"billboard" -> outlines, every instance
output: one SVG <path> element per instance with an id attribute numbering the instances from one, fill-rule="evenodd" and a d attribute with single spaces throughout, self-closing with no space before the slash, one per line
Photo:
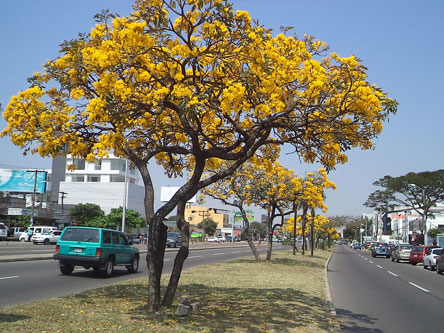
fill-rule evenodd
<path id="1" fill-rule="evenodd" d="M 163 202 L 168 202 L 179 189 L 181 187 L 161 187 L 161 199 L 159 199 Z M 196 195 L 186 202 L 192 203 L 195 203 L 197 200 Z"/>
<path id="2" fill-rule="evenodd" d="M 34 184 L 36 193 L 44 193 L 46 189 L 47 171 L 16 169 L 18 170 L 10 169 L 0 169 L 0 191 L 5 192 L 34 192 Z M 35 177 L 37 177 L 36 184 L 35 181 Z"/>

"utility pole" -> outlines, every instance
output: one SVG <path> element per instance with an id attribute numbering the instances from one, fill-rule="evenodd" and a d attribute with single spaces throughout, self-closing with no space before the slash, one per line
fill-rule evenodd
<path id="1" fill-rule="evenodd" d="M 32 204 L 30 222 L 30 226 L 32 227 L 34 223 L 34 219 L 35 203 L 36 194 L 37 178 L 39 172 L 47 172 L 43 170 L 39 170 L 35 169 L 36 170 L 26 170 L 26 172 L 30 172 L 34 173 L 34 183 L 32 199 Z"/>
<path id="2" fill-rule="evenodd" d="M 59 192 L 60 195 L 61 193 L 61 206 L 62 212 L 61 210 L 62 217 L 64 214 L 64 199 L 66 194 L 69 194 L 65 192 Z"/>

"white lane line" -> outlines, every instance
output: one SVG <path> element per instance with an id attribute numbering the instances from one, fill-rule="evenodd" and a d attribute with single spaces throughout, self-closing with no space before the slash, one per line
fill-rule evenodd
<path id="1" fill-rule="evenodd" d="M 29 252 L 56 252 L 53 250 L 32 250 Z"/>
<path id="2" fill-rule="evenodd" d="M 364 258 L 364 259 L 368 261 L 368 258 Z"/>
<path id="3" fill-rule="evenodd" d="M 231 253 L 240 253 L 240 251 L 234 251 Z"/>
<path id="4" fill-rule="evenodd" d="M 212 255 L 216 256 L 219 255 L 224 255 L 224 253 L 216 253 Z"/>
<path id="5" fill-rule="evenodd" d="M 368 262 L 373 264 L 375 262 L 372 261 L 370 261 Z"/>
<path id="6" fill-rule="evenodd" d="M 4 280 L 9 279 L 17 278 L 20 276 L 9 276 L 7 277 L 0 277 L 0 280 Z"/>
<path id="7" fill-rule="evenodd" d="M 199 258 L 203 257 L 201 256 L 192 256 L 188 257 L 188 259 Z"/>
<path id="8" fill-rule="evenodd" d="M 390 272 L 392 271 L 387 271 L 388 273 L 396 277 L 398 277 L 398 275 L 394 273 Z"/>
<path id="9" fill-rule="evenodd" d="M 431 292 L 430 291 L 426 289 L 421 287 L 421 286 L 414 284 L 416 283 L 408 282 L 409 284 L 427 293 Z"/>
<path id="10" fill-rule="evenodd" d="M 172 259 L 164 259 L 164 261 L 170 261 Z"/>
<path id="11" fill-rule="evenodd" d="M 375 265 L 379 268 L 382 269 L 383 267 L 379 265 Z"/>

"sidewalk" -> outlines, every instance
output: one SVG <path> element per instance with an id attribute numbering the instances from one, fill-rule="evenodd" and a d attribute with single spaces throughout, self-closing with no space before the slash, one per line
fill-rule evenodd
<path id="1" fill-rule="evenodd" d="M 32 261 L 37 260 L 48 260 L 53 258 L 53 253 L 38 254 L 30 253 L 25 254 L 5 255 L 0 255 L 0 262 Z M 190 250 L 216 249 L 223 247 L 248 247 L 248 242 L 239 242 L 231 243 L 225 242 L 223 243 L 199 243 L 190 245 Z M 134 244 L 139 250 L 141 254 L 147 253 L 147 245 Z M 168 247 L 164 250 L 167 252 L 173 252 L 178 251 L 178 248 L 168 248 Z"/>

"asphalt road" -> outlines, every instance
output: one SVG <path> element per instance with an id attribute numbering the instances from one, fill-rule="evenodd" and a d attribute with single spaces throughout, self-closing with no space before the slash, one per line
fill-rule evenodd
<path id="1" fill-rule="evenodd" d="M 21 261 L 0 263 L 0 308 L 20 304 L 78 293 L 133 278 L 147 276 L 147 270 L 145 262 L 146 256 L 142 254 L 138 273 L 129 275 L 124 267 L 116 267 L 115 273 L 113 277 L 105 279 L 91 269 L 86 270 L 81 267 L 76 267 L 72 275 L 68 276 L 61 275 L 56 260 Z M 247 246 L 240 247 L 222 246 L 208 249 L 191 250 L 188 258 L 185 263 L 184 268 L 186 269 L 196 265 L 217 263 L 238 257 L 252 256 L 251 249 Z M 165 252 L 164 273 L 171 273 L 176 251 Z M 258 247 L 260 253 L 265 253 L 266 249 L 265 245 Z M 279 250 L 282 245 L 274 244 L 274 250 Z M 49 248 L 36 250 L 48 250 L 55 251 Z"/>
<path id="2" fill-rule="evenodd" d="M 327 272 L 332 298 L 343 332 L 404 332 L 444 332 L 444 327 L 441 317 L 442 309 L 444 309 L 444 276 L 423 269 L 422 265 L 413 266 L 406 263 L 396 263 L 384 257 L 371 258 L 371 251 L 353 250 L 346 246 L 339 246 L 331 258 Z"/>

